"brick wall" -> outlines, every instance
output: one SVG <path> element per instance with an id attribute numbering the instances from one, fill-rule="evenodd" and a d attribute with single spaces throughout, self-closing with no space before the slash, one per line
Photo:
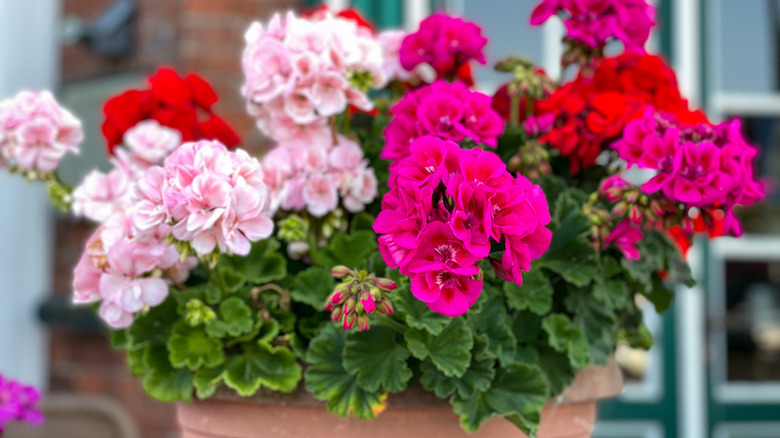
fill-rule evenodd
<path id="1" fill-rule="evenodd" d="M 120 61 L 101 58 L 79 44 L 62 48 L 61 77 L 63 81 L 87 81 L 91 78 L 136 70 L 149 71 L 162 64 L 175 66 L 181 71 L 197 73 L 213 84 L 220 97 L 217 110 L 240 134 L 247 148 L 257 150 L 267 144 L 245 112 L 245 105 L 238 90 L 243 80 L 240 61 L 244 31 L 252 20 L 265 20 L 275 11 L 298 7 L 302 2 L 295 0 L 138 0 L 136 53 Z M 178 435 L 173 405 L 157 402 L 145 394 L 138 380 L 131 377 L 123 353 L 111 349 L 105 336 L 99 333 L 85 334 L 54 327 L 51 332 L 49 389 L 54 392 L 73 392 L 104 395 L 115 399 L 133 416 L 142 438 L 171 438 Z M 53 289 L 57 295 L 70 295 L 73 268 L 92 229 L 89 225 L 62 218 L 57 221 L 54 261 L 55 271 Z M 83 20 L 89 20 L 97 16 L 113 0 L 63 0 L 62 17 L 78 17 Z"/>

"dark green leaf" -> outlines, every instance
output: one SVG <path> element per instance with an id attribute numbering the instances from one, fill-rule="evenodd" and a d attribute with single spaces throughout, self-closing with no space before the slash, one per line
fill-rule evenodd
<path id="1" fill-rule="evenodd" d="M 284 347 L 273 347 L 265 343 L 258 342 L 257 344 L 244 346 L 244 354 L 230 357 L 226 365 L 225 383 L 243 396 L 251 396 L 262 386 L 281 392 L 291 392 L 296 389 L 302 375 L 302 370 L 291 351 Z"/>
<path id="2" fill-rule="evenodd" d="M 381 390 L 388 392 L 399 392 L 405 389 L 412 373 L 407 365 L 406 360 L 411 354 L 404 345 L 398 341 L 395 331 L 387 327 L 377 326 L 367 331 L 348 333 L 343 359 L 345 368 L 350 374 L 355 374 L 361 387 L 373 392 Z"/>
<path id="3" fill-rule="evenodd" d="M 372 215 L 365 212 L 361 212 L 353 216 L 350 222 L 350 234 L 359 231 L 366 231 L 373 232 L 373 224 L 375 219 Z"/>
<path id="4" fill-rule="evenodd" d="M 572 368 L 566 354 L 557 352 L 548 347 L 538 349 L 540 367 L 547 379 L 549 386 L 549 397 L 554 397 L 562 393 L 565 388 L 572 384 L 574 380 L 576 372 Z"/>
<path id="5" fill-rule="evenodd" d="M 234 337 L 240 336 L 251 332 L 256 325 L 252 317 L 252 310 L 243 300 L 237 297 L 232 297 L 223 301 L 219 307 L 219 318 L 210 321 L 206 326 L 206 331 L 209 336 L 220 338 L 228 335 Z"/>
<path id="6" fill-rule="evenodd" d="M 521 286 L 511 282 L 504 282 L 503 289 L 509 306 L 517 310 L 528 310 L 539 315 L 545 315 L 550 311 L 552 304 L 553 289 L 549 280 L 541 269 L 534 269 L 523 274 L 523 285 Z"/>
<path id="7" fill-rule="evenodd" d="M 450 323 L 450 318 L 441 314 L 436 313 L 430 310 L 426 304 L 413 296 L 406 288 L 400 289 L 400 288 L 392 293 L 391 297 L 397 311 L 401 313 L 405 317 L 406 323 L 411 327 L 420 330 L 424 330 L 434 335 L 438 335 L 446 325 Z"/>
<path id="8" fill-rule="evenodd" d="M 178 319 L 177 306 L 176 300 L 169 296 L 163 303 L 150 309 L 147 314 L 137 317 L 128 330 L 128 334 L 134 346 L 150 345 L 160 345 L 164 346 L 168 341 L 173 331 L 173 327 Z"/>
<path id="9" fill-rule="evenodd" d="M 216 368 L 202 368 L 195 372 L 192 383 L 196 391 L 197 397 L 200 399 L 206 399 L 212 396 L 221 382 L 223 381 L 225 368 L 221 366 Z"/>
<path id="10" fill-rule="evenodd" d="M 485 286 L 482 294 L 488 294 L 491 298 L 484 303 L 482 309 L 478 312 L 469 311 L 467 319 L 474 333 L 487 336 L 487 352 L 490 357 L 498 359 L 504 367 L 511 364 L 517 345 L 517 341 L 512 332 L 509 316 L 502 300 L 498 299 L 498 292 L 491 292 L 493 287 Z"/>
<path id="11" fill-rule="evenodd" d="M 253 243 L 250 253 L 245 257 L 233 256 L 220 258 L 220 265 L 222 263 L 236 274 L 250 283 L 259 284 L 263 284 L 278 280 L 284 279 L 287 274 L 286 261 L 283 255 L 279 253 L 280 243 L 273 238 L 269 238 Z"/>
<path id="12" fill-rule="evenodd" d="M 143 376 L 143 387 L 151 396 L 159 400 L 169 402 L 180 401 L 190 401 L 192 398 L 192 387 L 190 371 L 185 368 L 177 369 L 172 366 L 168 358 L 168 352 L 164 345 L 155 345 L 146 349 L 143 358 L 146 370 Z"/>
<path id="13" fill-rule="evenodd" d="M 540 368 L 523 365 L 497 369 L 495 377 L 490 388 L 486 392 L 478 391 L 468 398 L 455 397 L 452 402 L 455 412 L 461 416 L 461 424 L 467 432 L 475 432 L 483 422 L 493 416 L 516 416 L 514 423 L 522 425 L 523 432 L 529 435 L 535 434 L 540 420 L 540 413 L 547 399 L 548 387 Z"/>
<path id="14" fill-rule="evenodd" d="M 572 326 L 571 320 L 565 314 L 551 314 L 544 318 L 542 325 L 543 328 L 548 335 L 548 340 L 551 346 L 557 351 L 562 353 L 566 353 L 573 368 L 578 370 L 587 366 L 589 362 L 588 341 L 584 336 L 580 330 Z"/>
<path id="15" fill-rule="evenodd" d="M 593 297 L 608 308 L 615 310 L 625 308 L 631 299 L 629 287 L 624 281 L 616 280 L 611 280 L 604 282 L 598 282 L 593 285 Z"/>
<path id="16" fill-rule="evenodd" d="M 183 320 L 175 325 L 172 335 L 168 342 L 167 347 L 170 353 L 170 362 L 176 368 L 188 367 L 191 371 L 203 367 L 215 367 L 224 361 L 224 352 L 222 348 L 222 344 L 219 340 L 209 337 L 206 332 L 202 327 L 192 327 Z"/>
<path id="17" fill-rule="evenodd" d="M 617 330 L 617 319 L 615 313 L 601 304 L 592 297 L 587 289 L 570 291 L 566 299 L 566 307 L 574 314 L 573 325 L 581 331 L 587 339 L 590 346 L 589 353 L 592 361 L 598 364 L 605 364 L 614 350 L 614 340 Z"/>
<path id="18" fill-rule="evenodd" d="M 337 234 L 332 237 L 326 246 L 318 251 L 316 261 L 319 266 L 329 269 L 338 265 L 344 265 L 352 269 L 357 269 L 366 267 L 370 254 L 377 250 L 376 234 L 371 231 L 358 231 L 350 234 Z"/>
<path id="19" fill-rule="evenodd" d="M 367 391 L 358 384 L 356 376 L 346 371 L 344 367 L 342 358 L 346 342 L 344 331 L 328 324 L 310 344 L 307 352 L 306 359 L 310 366 L 306 369 L 305 376 L 306 387 L 317 399 L 327 401 L 328 408 L 332 413 L 345 417 L 353 413 L 357 418 L 367 419 L 374 418 L 375 414 L 384 407 L 383 394 L 375 392 Z"/>
<path id="20" fill-rule="evenodd" d="M 471 361 L 471 350 L 474 342 L 471 331 L 461 317 L 452 319 L 450 324 L 445 327 L 438 336 L 425 331 L 411 329 L 407 331 L 406 338 L 409 349 L 414 356 L 421 360 L 428 358 L 448 377 L 460 377 L 465 373 Z"/>
<path id="21" fill-rule="evenodd" d="M 313 266 L 297 274 L 293 282 L 291 294 L 293 300 L 309 305 L 320 311 L 324 310 L 324 303 L 327 298 L 333 291 L 335 287 L 335 282 L 330 270 L 317 266 Z"/>
<path id="22" fill-rule="evenodd" d="M 430 360 L 425 360 L 421 365 L 421 373 L 420 381 L 424 388 L 435 392 L 438 397 L 445 398 L 452 394 L 457 390 L 460 397 L 465 398 L 469 398 L 477 391 L 487 391 L 495 375 L 495 360 L 491 359 L 473 362 L 464 375 L 458 378 L 445 376 Z"/>

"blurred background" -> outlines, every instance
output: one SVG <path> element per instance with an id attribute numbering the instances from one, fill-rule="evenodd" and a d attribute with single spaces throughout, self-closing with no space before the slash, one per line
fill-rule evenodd
<path id="1" fill-rule="evenodd" d="M 556 19 L 537 29 L 526 24 L 536 0 L 15 0 L 0 0 L 0 99 L 25 88 L 54 90 L 60 102 L 84 121 L 86 137 L 81 156 L 68 158 L 61 167 L 65 181 L 75 185 L 90 168 L 107 167 L 105 144 L 99 130 L 104 100 L 126 89 L 141 87 L 146 76 L 162 64 L 200 75 L 214 86 L 220 98 L 216 110 L 241 134 L 245 148 L 258 150 L 267 145 L 245 112 L 239 89 L 243 79 L 240 67 L 244 31 L 252 20 L 266 20 L 275 11 L 312 8 L 324 3 L 333 9 L 355 7 L 379 28 L 414 28 L 429 13 L 440 9 L 479 22 L 489 39 L 487 66 L 475 68 L 478 89 L 491 94 L 503 79 L 489 65 L 509 54 L 525 56 L 544 67 L 552 78 L 558 77 L 563 28 Z M 629 379 L 623 396 L 601 403 L 596 437 L 633 438 L 780 438 L 780 192 L 771 188 L 767 201 L 753 209 L 740 211 L 748 235 L 740 239 L 699 240 L 689 255 L 700 286 L 678 290 L 673 308 L 661 317 L 648 308 L 645 318 L 657 341 L 650 353 L 621 348 L 617 356 Z M 21 178 L 0 174 L 0 279 L 0 371 L 11 378 L 38 385 L 49 394 L 50 421 L 91 421 L 91 436 L 170 438 L 177 436 L 174 407 L 151 400 L 131 376 L 122 353 L 112 351 L 99 324 L 87 309 L 73 310 L 68 305 L 73 268 L 91 227 L 58 214 L 48 206 L 42 187 L 26 184 Z M 658 25 L 650 43 L 650 51 L 665 55 L 677 72 L 681 88 L 694 105 L 705 109 L 713 121 L 743 117 L 745 132 L 762 151 L 758 169 L 763 177 L 780 178 L 780 0 L 656 0 Z"/>

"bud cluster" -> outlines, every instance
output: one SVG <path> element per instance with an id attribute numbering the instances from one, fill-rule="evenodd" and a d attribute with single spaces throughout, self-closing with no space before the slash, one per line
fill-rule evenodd
<path id="1" fill-rule="evenodd" d="M 679 210 L 672 202 L 662 196 L 645 194 L 640 187 L 632 185 L 624 181 L 618 176 L 606 178 L 599 191 L 607 201 L 615 203 L 611 211 L 614 218 L 626 218 L 642 228 L 659 228 L 668 229 L 680 223 Z"/>
<path id="2" fill-rule="evenodd" d="M 599 62 L 604 56 L 603 49 L 591 47 L 576 40 L 565 38 L 566 48 L 562 60 L 562 67 L 565 68 L 571 65 L 578 65 L 582 73 L 587 77 L 591 77 Z"/>
<path id="3" fill-rule="evenodd" d="M 336 286 L 334 292 L 326 299 L 325 309 L 331 312 L 331 320 L 336 321 L 341 321 L 343 328 L 347 330 L 353 327 L 357 323 L 360 330 L 363 331 L 369 328 L 369 315 L 375 311 L 388 315 L 394 311 L 392 304 L 387 295 L 398 286 L 393 281 L 387 278 L 377 277 L 373 274 L 369 274 L 364 270 L 356 271 L 343 266 L 337 266 L 332 269 L 333 276 L 343 281 Z"/>
<path id="4" fill-rule="evenodd" d="M 542 176 L 550 174 L 551 168 L 549 161 L 550 156 L 548 150 L 535 140 L 529 140 L 520 146 L 518 152 L 509 159 L 508 168 L 521 174 L 533 181 Z"/>
<path id="5" fill-rule="evenodd" d="M 554 81 L 545 74 L 540 69 L 534 68 L 532 62 L 524 58 L 508 57 L 498 62 L 494 69 L 501 72 L 509 72 L 513 74 L 513 80 L 509 85 L 508 91 L 511 95 L 515 95 L 519 94 L 532 99 L 540 99 L 544 98 L 553 92 L 555 87 Z"/>

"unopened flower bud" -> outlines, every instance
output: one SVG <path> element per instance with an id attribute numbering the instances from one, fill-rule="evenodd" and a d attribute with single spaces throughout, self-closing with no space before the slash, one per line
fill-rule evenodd
<path id="1" fill-rule="evenodd" d="M 331 312 L 331 320 L 334 321 L 338 321 L 341 317 L 343 313 L 343 309 L 342 306 L 336 306 Z"/>
<path id="2" fill-rule="evenodd" d="M 626 202 L 622 201 L 617 203 L 614 207 L 612 211 L 614 216 L 619 217 L 624 216 L 628 209 L 628 205 Z"/>
<path id="3" fill-rule="evenodd" d="M 363 308 L 365 312 L 369 314 L 374 312 L 376 305 L 374 299 L 369 291 L 363 290 L 360 296 L 361 303 Z"/>
<path id="4" fill-rule="evenodd" d="M 343 278 L 350 274 L 351 270 L 345 266 L 341 265 L 340 265 L 333 267 L 331 271 L 332 275 L 336 278 Z"/>
<path id="5" fill-rule="evenodd" d="M 357 319 L 357 314 L 355 313 L 351 313 L 346 315 L 345 316 L 343 322 L 343 327 L 346 331 L 347 330 L 351 329 L 354 325 Z"/>
<path id="6" fill-rule="evenodd" d="M 350 296 L 346 301 L 344 305 L 344 309 L 343 312 L 348 315 L 352 313 L 355 309 L 357 302 L 354 296 Z"/>
<path id="7" fill-rule="evenodd" d="M 388 315 L 392 313 L 393 313 L 394 309 L 392 304 L 390 300 L 386 297 L 385 297 L 378 303 L 376 307 L 377 311 L 383 314 Z"/>
<path id="8" fill-rule="evenodd" d="M 378 287 L 385 290 L 391 291 L 396 289 L 397 288 L 397 284 L 393 281 L 387 278 L 377 278 L 376 282 L 375 282 Z"/>
<path id="9" fill-rule="evenodd" d="M 632 205 L 630 209 L 629 219 L 633 222 L 636 223 L 640 223 L 643 217 L 643 213 L 641 208 L 637 205 Z"/>
<path id="10" fill-rule="evenodd" d="M 361 315 L 357 317 L 357 321 L 360 331 L 364 331 L 369 329 L 369 320 L 368 315 L 364 314 L 361 314 Z"/>
<path id="11" fill-rule="evenodd" d="M 326 299 L 325 306 L 325 310 L 330 310 L 336 305 L 341 303 L 342 299 L 343 298 L 341 293 L 337 291 L 335 291 Z"/>

